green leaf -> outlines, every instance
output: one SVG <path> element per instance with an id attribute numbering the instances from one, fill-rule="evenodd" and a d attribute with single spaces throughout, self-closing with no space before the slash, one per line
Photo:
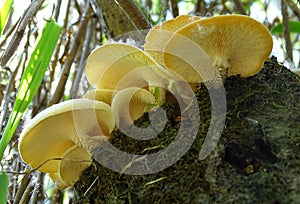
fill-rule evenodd
<path id="1" fill-rule="evenodd" d="M 8 17 L 10 12 L 13 1 L 14 0 L 4 0 L 4 2 L 3 0 L 1 4 L 0 2 L 0 36 L 1 36 L 3 31 Z"/>
<path id="2" fill-rule="evenodd" d="M 300 22 L 298 21 L 289 21 L 290 32 L 293 33 L 300 33 Z M 274 34 L 278 34 L 283 33 L 283 25 L 284 24 L 280 23 L 278 25 L 272 28 L 271 32 Z"/>
<path id="3" fill-rule="evenodd" d="M 7 202 L 8 186 L 9 183 L 7 174 L 5 173 L 0 173 L 0 187 L 1 185 L 0 192 L 0 204 L 6 204 Z"/>
<path id="4" fill-rule="evenodd" d="M 23 74 L 14 106 L 5 129 L 2 137 L 0 141 L 0 161 L 2 160 L 3 154 L 15 131 L 18 125 L 23 114 L 26 110 L 33 99 L 44 77 L 45 72 L 48 66 L 55 48 L 62 28 L 56 24 L 53 19 L 45 24 L 44 28 L 37 43 Z"/>

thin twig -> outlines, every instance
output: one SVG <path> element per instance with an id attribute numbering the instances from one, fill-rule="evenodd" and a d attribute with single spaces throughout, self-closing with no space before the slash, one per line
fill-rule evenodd
<path id="1" fill-rule="evenodd" d="M 42 189 L 44 174 L 45 173 L 37 172 L 37 179 L 35 183 L 36 183 L 32 194 L 31 199 L 32 199 L 31 204 L 37 204 L 40 199 L 41 199 L 41 195 L 43 195 L 43 187 Z"/>
<path id="2" fill-rule="evenodd" d="M 64 93 L 66 83 L 69 76 L 72 64 L 78 50 L 77 50 L 81 43 L 85 33 L 87 24 L 89 20 L 89 13 L 91 12 L 91 8 L 89 4 L 88 2 L 85 9 L 83 16 L 84 15 L 78 28 L 78 30 L 72 42 L 72 45 L 66 61 L 63 67 L 62 73 L 52 99 L 48 105 L 52 105 L 58 103 L 61 99 Z"/>
<path id="3" fill-rule="evenodd" d="M 205 1 L 199 0 L 197 0 L 196 4 L 195 2 L 194 10 L 194 14 L 196 15 L 200 15 L 200 16 L 205 14 L 204 7 L 205 9 Z"/>
<path id="4" fill-rule="evenodd" d="M 299 20 L 300 18 L 300 11 L 299 4 L 298 6 L 296 2 L 295 4 L 292 0 L 284 0 L 285 3 L 290 7 L 293 12 L 298 18 Z"/>
<path id="5" fill-rule="evenodd" d="M 85 196 L 88 192 L 93 186 L 95 183 L 99 178 L 99 176 L 96 177 L 96 178 L 92 183 L 87 189 L 84 193 L 83 195 Z"/>
<path id="6" fill-rule="evenodd" d="M 235 5 L 237 9 L 240 13 L 240 14 L 247 15 L 247 13 L 243 4 L 240 0 L 234 0 Z"/>
<path id="7" fill-rule="evenodd" d="M 19 172 L 13 171 L 0 171 L 0 172 L 4 172 L 8 174 L 14 174 L 18 175 L 25 174 L 25 175 L 39 170 L 42 167 L 48 163 L 48 162 L 53 161 L 61 161 L 78 162 L 87 162 L 87 163 L 91 162 L 90 160 L 74 159 L 58 158 L 51 158 L 46 160 L 40 164 L 35 168 L 21 172 L 17 171 Z"/>
<path id="8" fill-rule="evenodd" d="M 9 191 L 11 191 L 8 196 L 8 198 L 11 197 L 11 198 L 15 198 L 16 196 L 17 190 L 19 185 L 18 181 L 18 177 L 17 176 L 13 176 L 15 177 L 12 177 L 12 182 L 13 180 L 12 189 Z M 13 170 L 16 171 L 20 171 L 20 165 L 21 167 L 20 163 L 21 164 L 18 159 L 15 159 L 11 162 L 13 162 Z"/>
<path id="9" fill-rule="evenodd" d="M 6 86 L 6 88 L 4 96 L 2 102 L 1 108 L 0 125 L 0 132 L 5 124 L 4 125 L 4 121 L 8 118 L 9 112 L 8 108 L 9 106 L 11 95 L 12 92 L 15 87 L 15 79 L 18 72 L 18 68 L 15 68 L 15 69 L 12 73 L 10 77 Z M 22 56 L 17 66 L 18 67 L 19 67 L 22 61 Z"/>
<path id="10" fill-rule="evenodd" d="M 74 2 L 76 10 L 77 10 L 79 16 L 82 16 L 81 6 L 79 4 L 77 0 L 74 1 Z"/>
<path id="11" fill-rule="evenodd" d="M 287 6 L 284 0 L 281 0 L 281 10 L 282 14 L 283 32 L 285 41 L 286 57 L 286 58 L 292 62 L 293 62 L 293 47 L 291 41 L 290 35 L 289 18 L 288 13 Z"/>
<path id="12" fill-rule="evenodd" d="M 62 0 L 57 0 L 57 1 L 54 12 L 53 18 L 57 21 L 58 21 L 58 16 L 59 18 L 60 11 Z"/>
<path id="13" fill-rule="evenodd" d="M 34 186 L 33 181 L 32 183 L 32 179 L 28 184 L 24 192 L 20 201 L 21 204 L 25 204 L 29 203 L 29 201 L 33 192 Z"/>
<path id="14" fill-rule="evenodd" d="M 179 15 L 179 11 L 178 4 L 177 0 L 171 0 L 171 4 L 172 12 L 173 17 L 177 17 Z"/>
<path id="15" fill-rule="evenodd" d="M 62 43 L 65 36 L 67 32 L 68 21 L 69 17 L 70 9 L 70 4 L 71 0 L 68 0 L 68 3 L 66 7 L 66 12 L 64 20 L 62 32 L 61 34 L 58 42 L 54 52 L 53 57 L 54 58 L 52 62 L 51 63 L 50 68 L 49 81 L 49 85 L 48 89 L 50 92 L 52 87 L 52 83 L 54 80 L 55 70 L 57 66 L 59 59 L 59 55 L 61 48 Z"/>
<path id="16" fill-rule="evenodd" d="M 76 76 L 75 80 L 71 89 L 70 96 L 70 98 L 74 98 L 78 97 L 78 91 L 80 82 L 81 82 L 85 66 L 85 62 L 90 52 L 90 48 L 91 38 L 93 35 L 94 28 L 94 24 L 93 21 L 89 21 L 88 29 L 87 30 L 82 53 L 80 61 L 78 70 Z"/>
<path id="17" fill-rule="evenodd" d="M 22 179 L 21 183 L 18 190 L 15 198 L 14 199 L 14 203 L 20 203 L 22 196 L 28 185 L 29 184 L 32 177 L 33 176 L 29 173 L 25 173 L 23 178 Z"/>
<path id="18" fill-rule="evenodd" d="M 5 32 L 5 34 L 1 36 L 0 48 L 2 48 L 2 47 L 6 42 L 8 38 L 16 28 L 19 23 L 21 19 L 20 17 L 17 22 Z"/>
<path id="19" fill-rule="evenodd" d="M 160 19 L 163 21 L 167 20 L 166 19 L 167 13 L 168 8 L 169 10 L 169 0 L 165 0 L 160 2 L 161 4 L 160 6 L 161 10 L 159 12 L 160 17 L 161 15 Z"/>
<path id="20" fill-rule="evenodd" d="M 146 5 L 145 3 L 146 10 L 150 11 L 153 3 L 152 0 L 146 0 Z"/>
<path id="21" fill-rule="evenodd" d="M 44 0 L 34 0 L 27 9 L 20 22 L 18 25 L 16 32 L 14 32 L 14 34 L 8 46 L 2 56 L 1 55 L 0 64 L 1 66 L 5 66 L 8 61 L 15 52 L 15 51 L 18 47 L 20 42 L 23 37 L 26 27 L 31 20 L 34 15 L 35 17 L 35 15 L 42 5 L 42 2 L 43 4 Z"/>

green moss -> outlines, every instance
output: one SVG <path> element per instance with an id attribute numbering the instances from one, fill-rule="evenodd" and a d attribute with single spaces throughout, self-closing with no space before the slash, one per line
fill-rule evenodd
<path id="1" fill-rule="evenodd" d="M 78 195 L 78 203 L 231 203 L 297 203 L 300 199 L 300 105 L 300 79 L 284 67 L 278 64 L 275 57 L 270 60 L 266 61 L 264 67 L 257 75 L 247 78 L 240 78 L 239 76 L 229 77 L 224 83 L 227 100 L 227 110 L 226 125 L 216 148 L 205 160 L 198 160 L 199 153 L 210 123 L 210 102 L 205 85 L 200 85 L 196 92 L 200 113 L 200 124 L 196 140 L 186 154 L 178 161 L 168 168 L 155 174 L 143 175 L 127 175 L 114 172 L 96 163 L 84 172 L 80 181 L 74 185 Z M 173 107 L 164 104 L 163 108 L 167 111 L 168 120 L 162 132 L 156 137 L 150 140 L 135 140 L 125 135 L 118 130 L 114 131 L 110 142 L 116 147 L 129 153 L 140 154 L 148 154 L 160 151 L 169 145 L 175 139 L 180 123 L 175 118 Z M 149 127 L 148 113 L 135 122 L 138 127 Z M 108 157 L 107 162 L 114 163 Z M 164 162 L 163 158 L 155 162 Z M 137 169 L 146 167 L 137 165 Z M 187 135 L 192 133 L 186 131 Z M 101 154 L 100 150 L 96 153 Z"/>

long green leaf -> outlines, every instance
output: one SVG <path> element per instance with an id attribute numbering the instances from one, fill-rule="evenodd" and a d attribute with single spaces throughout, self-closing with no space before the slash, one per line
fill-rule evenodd
<path id="1" fill-rule="evenodd" d="M 7 174 L 4 173 L 0 173 L 0 187 L 1 185 L 0 190 L 0 204 L 6 204 L 7 202 L 8 186 L 9 182 L 8 184 L 8 178 Z"/>
<path id="2" fill-rule="evenodd" d="M 298 21 L 289 21 L 290 32 L 293 33 L 300 33 L 300 22 Z M 271 32 L 274 34 L 278 34 L 283 33 L 283 25 L 284 24 L 280 23 L 279 24 L 272 28 Z"/>
<path id="3" fill-rule="evenodd" d="M 14 0 L 4 0 L 4 2 L 3 0 L 1 4 L 0 2 L 0 36 L 1 36 L 3 31 L 8 17 L 10 12 L 13 1 Z"/>
<path id="4" fill-rule="evenodd" d="M 54 20 L 50 20 L 52 21 L 47 22 L 44 28 L 36 46 L 24 71 L 18 91 L 18 92 L 14 106 L 8 122 L 4 131 L 4 133 L 0 141 L 0 161 L 2 160 L 3 154 L 17 127 L 23 114 L 31 102 L 35 95 L 44 77 L 45 72 L 49 64 L 52 55 L 55 48 L 62 28 L 56 24 Z"/>

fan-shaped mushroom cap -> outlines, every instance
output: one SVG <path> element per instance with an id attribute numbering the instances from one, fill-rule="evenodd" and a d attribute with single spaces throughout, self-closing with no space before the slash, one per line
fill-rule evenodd
<path id="1" fill-rule="evenodd" d="M 198 20 L 201 18 L 198 16 L 180 15 L 173 19 L 158 24 L 151 29 L 148 33 L 146 37 L 146 42 L 144 46 L 144 50 L 148 53 L 152 55 L 152 56 L 158 63 L 163 65 L 163 56 L 162 51 L 163 51 L 167 41 L 168 41 L 175 31 L 184 26 L 196 20 Z"/>
<path id="2" fill-rule="evenodd" d="M 92 162 L 90 154 L 83 148 L 75 145 L 74 146 L 65 151 L 63 155 L 62 156 L 63 159 L 58 161 L 58 171 L 56 172 L 49 173 L 50 178 L 54 181 L 59 189 L 64 189 L 70 186 L 73 186 L 75 182 L 79 180 L 82 171 L 89 167 Z M 69 170 L 72 169 L 72 171 Z"/>
<path id="3" fill-rule="evenodd" d="M 156 100 L 155 98 L 149 91 L 135 87 L 131 87 L 118 91 L 116 94 L 113 98 L 112 103 L 112 110 L 113 114 L 115 117 L 116 124 L 117 126 L 122 128 L 127 126 L 131 124 L 145 113 L 155 106 Z"/>
<path id="4" fill-rule="evenodd" d="M 72 146 L 74 147 L 68 149 L 64 154 L 62 157 L 65 158 L 59 162 L 59 168 L 58 166 L 59 171 L 59 175 L 61 179 L 64 183 L 66 185 L 60 186 L 64 188 L 68 186 L 73 186 L 75 182 L 79 180 L 82 171 L 83 171 L 90 166 L 91 162 L 91 157 L 89 153 L 83 148 L 78 146 Z"/>
<path id="5" fill-rule="evenodd" d="M 62 177 L 60 177 L 58 172 L 51 172 L 53 173 L 49 173 L 49 175 L 52 180 L 53 181 L 54 181 L 58 189 L 64 189 L 68 187 L 65 182 L 60 178 Z"/>
<path id="6" fill-rule="evenodd" d="M 88 98 L 94 100 L 102 101 L 112 106 L 112 110 L 115 120 L 117 127 L 121 127 L 119 126 L 122 125 L 122 127 L 127 126 L 133 123 L 137 119 L 143 115 L 144 113 L 149 111 L 152 107 L 157 105 L 157 102 L 155 98 L 150 92 L 145 89 L 134 87 L 130 87 L 118 91 L 108 90 L 107 89 L 103 90 L 101 89 L 88 91 L 83 97 Z"/>
<path id="7" fill-rule="evenodd" d="M 129 87 L 145 87 L 153 93 L 155 87 L 163 88 L 169 78 L 168 72 L 153 60 L 151 56 L 138 48 L 127 44 L 119 43 L 113 43 L 101 46 L 94 50 L 89 56 L 87 60 L 86 73 L 87 78 L 91 85 L 99 89 L 103 89 L 120 90 Z M 160 97 L 159 102 L 164 101 L 164 92 L 160 90 Z"/>
<path id="8" fill-rule="evenodd" d="M 95 49 L 89 56 L 87 60 L 86 69 L 86 75 L 88 80 L 92 86 L 101 89 L 108 89 L 115 90 L 118 85 L 118 89 L 139 85 L 138 81 L 139 82 L 145 82 L 141 85 L 148 84 L 152 85 L 155 82 L 161 80 L 164 75 L 166 75 L 165 71 L 152 59 L 152 57 L 138 48 L 127 44 L 119 43 L 114 43 L 101 46 Z M 124 77 L 130 75 L 127 79 L 127 81 L 122 81 L 122 84 L 119 84 Z"/>
<path id="9" fill-rule="evenodd" d="M 239 15 L 225 15 L 212 17 L 195 21 L 177 30 L 167 43 L 164 52 L 164 62 L 167 68 L 171 69 L 183 76 L 189 82 L 199 83 L 204 80 L 200 76 L 196 77 L 197 74 L 194 70 L 195 68 L 204 70 L 205 68 L 210 66 L 208 57 L 198 51 L 202 49 L 208 55 L 212 62 L 215 69 L 217 78 L 224 78 L 233 75 L 240 75 L 244 77 L 253 75 L 260 71 L 263 65 L 264 60 L 268 57 L 272 50 L 273 42 L 269 30 L 261 23 L 247 16 Z M 205 76 L 204 82 L 211 79 Z"/>
<path id="10" fill-rule="evenodd" d="M 69 151 L 74 148 L 74 146 L 83 148 L 80 152 L 79 158 L 86 158 L 86 155 L 94 149 L 105 137 L 109 136 L 115 126 L 110 106 L 102 102 L 85 99 L 75 99 L 56 104 L 46 109 L 35 116 L 24 129 L 21 134 L 19 144 L 19 151 L 23 161 L 33 168 L 38 168 L 39 171 L 49 173 L 54 178 L 58 178 L 57 182 L 62 183 L 60 176 L 58 177 L 59 165 L 66 155 L 70 156 Z M 88 162 L 84 161 L 82 165 L 80 161 L 75 165 L 86 166 Z M 79 174 L 82 172 L 73 172 L 74 176 Z M 57 158 L 61 158 L 61 160 L 57 160 Z M 81 152 L 86 151 L 86 154 Z M 74 171 L 72 168 L 70 171 Z"/>
<path id="11" fill-rule="evenodd" d="M 113 95 L 116 91 L 108 89 L 95 89 L 93 90 L 89 90 L 85 95 L 84 93 L 83 98 L 85 98 L 93 100 L 101 101 L 109 105 L 111 105 L 111 103 Z"/>

